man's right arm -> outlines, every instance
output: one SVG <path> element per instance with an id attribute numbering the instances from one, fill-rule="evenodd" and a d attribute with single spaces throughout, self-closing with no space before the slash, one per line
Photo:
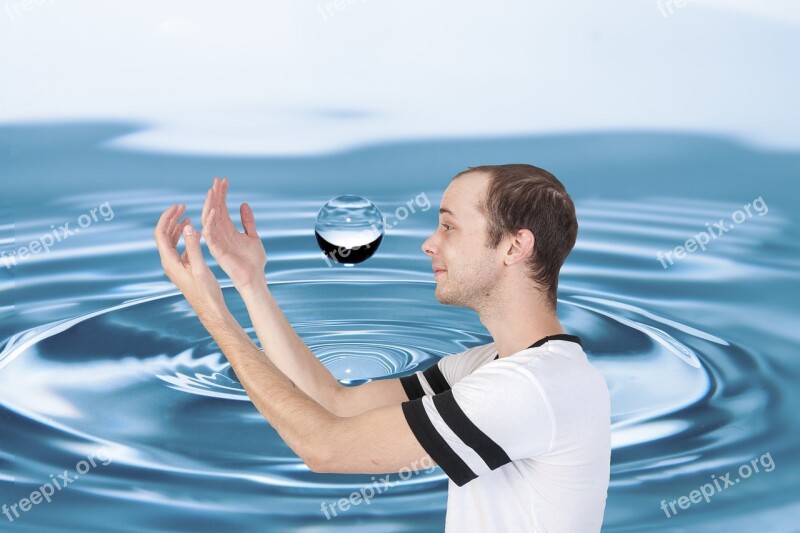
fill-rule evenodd
<path id="1" fill-rule="evenodd" d="M 276 367 L 306 394 L 329 411 L 339 416 L 353 416 L 383 406 L 408 400 L 398 379 L 379 380 L 353 387 L 344 387 L 316 357 L 291 326 L 269 291 L 264 275 L 267 258 L 263 244 L 257 232 L 254 214 L 247 203 L 240 205 L 240 213 L 244 232 L 238 232 L 227 209 L 226 198 L 229 180 L 215 178 L 206 198 L 201 217 L 203 233 L 212 255 L 221 267 L 230 277 L 243 299 L 264 353 Z"/>
<path id="2" fill-rule="evenodd" d="M 387 405 L 398 404 L 409 399 L 399 379 L 382 379 L 351 387 L 343 386 L 319 360 L 291 326 L 269 290 L 266 281 L 262 280 L 239 290 L 264 353 L 279 369 L 303 391 L 333 414 L 344 417 L 354 416 L 373 409 Z"/>

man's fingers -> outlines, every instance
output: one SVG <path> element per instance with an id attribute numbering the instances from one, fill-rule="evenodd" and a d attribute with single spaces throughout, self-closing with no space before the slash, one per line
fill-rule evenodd
<path id="1" fill-rule="evenodd" d="M 220 183 L 218 187 L 217 203 L 217 207 L 221 216 L 230 218 L 229 212 L 227 208 L 227 193 L 228 189 L 229 181 L 226 176 Z"/>
<path id="2" fill-rule="evenodd" d="M 201 224 L 204 225 L 206 224 L 206 220 L 208 216 L 208 211 L 213 204 L 214 198 L 213 187 L 207 191 L 207 193 L 201 214 Z"/>
<path id="3" fill-rule="evenodd" d="M 170 241 L 173 245 L 177 246 L 179 239 L 184 227 L 189 223 L 190 219 L 188 218 L 175 225 L 171 232 L 170 237 Z"/>
<path id="4" fill-rule="evenodd" d="M 224 218 L 217 220 L 217 231 L 221 230 L 228 231 L 237 231 L 231 219 L 224 202 L 223 193 L 223 183 L 227 178 L 221 180 L 216 176 L 212 186 L 208 193 L 201 218 L 201 223 L 204 227 L 211 224 L 209 223 L 211 208 L 216 208 L 216 213 Z"/>
<path id="5" fill-rule="evenodd" d="M 169 220 L 173 212 L 178 206 L 179 208 L 178 204 L 175 204 L 163 212 L 158 221 L 155 229 L 154 233 L 163 232 L 165 229 Z"/>
<path id="6" fill-rule="evenodd" d="M 165 232 L 170 239 L 170 241 L 174 247 L 177 243 L 177 239 L 174 238 L 180 217 L 185 213 L 186 208 L 185 204 L 180 204 L 177 210 L 174 211 L 167 220 L 165 228 Z"/>
<path id="7" fill-rule="evenodd" d="M 168 228 L 168 234 L 172 230 L 177 221 L 185 212 L 186 208 L 186 204 L 180 204 L 177 210 L 172 213 L 167 222 Z"/>
<path id="8" fill-rule="evenodd" d="M 216 176 L 212 188 L 213 191 L 211 207 L 216 207 L 218 210 L 218 206 L 220 199 L 221 193 L 220 189 L 222 181 Z"/>
<path id="9" fill-rule="evenodd" d="M 206 222 L 203 228 L 202 235 L 205 239 L 210 251 L 213 255 L 213 252 L 217 243 L 216 239 L 218 235 L 216 229 L 217 219 L 216 221 L 217 214 L 216 209 L 212 207 L 209 211 Z"/>
<path id="10" fill-rule="evenodd" d="M 247 235 L 253 237 L 258 237 L 254 216 L 251 208 L 247 203 L 243 203 L 240 207 L 240 214 L 243 227 Z"/>
<path id="11" fill-rule="evenodd" d="M 162 261 L 162 265 L 177 264 L 180 260 L 175 244 L 171 240 L 171 236 L 169 232 L 170 228 L 170 221 L 179 206 L 176 204 L 163 212 L 158 222 L 154 231 L 154 235 L 160 256 Z"/>
<path id="12" fill-rule="evenodd" d="M 165 231 L 169 238 L 169 239 L 173 246 L 176 246 L 185 221 L 179 223 L 177 222 L 186 210 L 186 204 L 181 204 L 176 211 L 173 212 L 169 218 L 166 225 Z"/>

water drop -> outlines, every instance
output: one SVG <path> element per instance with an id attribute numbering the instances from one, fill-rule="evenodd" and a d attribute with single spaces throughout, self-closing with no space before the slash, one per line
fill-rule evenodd
<path id="1" fill-rule="evenodd" d="M 378 249 L 384 234 L 383 214 L 369 199 L 354 195 L 344 195 L 329 200 L 320 210 L 316 218 L 315 235 L 319 246 L 329 262 L 348 264 L 357 264 L 369 259 Z"/>

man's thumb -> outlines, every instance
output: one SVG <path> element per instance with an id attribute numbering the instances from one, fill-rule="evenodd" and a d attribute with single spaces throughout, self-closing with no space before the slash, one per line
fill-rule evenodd
<path id="1" fill-rule="evenodd" d="M 256 225 L 253 213 L 251 208 L 247 203 L 243 203 L 240 207 L 240 213 L 242 224 L 246 234 L 252 237 L 257 237 Z"/>
<path id="2" fill-rule="evenodd" d="M 202 264 L 204 260 L 202 255 L 202 251 L 200 243 L 200 236 L 194 229 L 191 224 L 187 224 L 184 228 L 183 233 L 184 237 L 184 241 L 190 264 L 194 267 Z"/>

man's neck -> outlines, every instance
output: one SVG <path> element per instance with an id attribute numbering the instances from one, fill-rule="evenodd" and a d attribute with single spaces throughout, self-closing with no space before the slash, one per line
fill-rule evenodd
<path id="1" fill-rule="evenodd" d="M 496 349 L 500 358 L 512 355 L 527 348 L 536 341 L 548 336 L 566 332 L 561 325 L 557 315 L 541 301 L 529 300 L 512 300 L 501 307 L 479 313 L 482 322 L 494 340 Z"/>

